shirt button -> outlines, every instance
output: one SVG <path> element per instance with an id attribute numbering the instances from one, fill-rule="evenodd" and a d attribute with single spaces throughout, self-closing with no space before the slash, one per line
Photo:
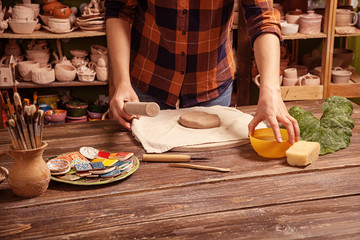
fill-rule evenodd
<path id="1" fill-rule="evenodd" d="M 183 14 L 187 14 L 188 11 L 185 9 L 183 10 Z"/>
<path id="2" fill-rule="evenodd" d="M 182 35 L 186 35 L 186 31 L 182 31 Z"/>
<path id="3" fill-rule="evenodd" d="M 180 71 L 180 74 L 183 75 L 184 73 L 184 71 Z"/>
<path id="4" fill-rule="evenodd" d="M 181 56 L 185 56 L 185 52 L 181 52 Z"/>

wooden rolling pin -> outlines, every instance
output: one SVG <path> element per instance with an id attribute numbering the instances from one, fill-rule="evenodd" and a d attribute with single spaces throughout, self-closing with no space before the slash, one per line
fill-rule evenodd
<path id="1" fill-rule="evenodd" d="M 146 116 L 153 117 L 157 116 L 159 114 L 160 108 L 158 104 L 154 102 L 126 102 L 124 106 L 124 109 L 127 114 L 132 115 Z"/>
<path id="2" fill-rule="evenodd" d="M 190 160 L 205 160 L 208 158 L 199 158 L 195 157 L 195 158 L 190 157 L 190 155 L 178 154 L 143 154 L 142 159 L 142 161 L 153 162 L 172 162 L 176 163 L 181 162 L 190 162 Z"/>

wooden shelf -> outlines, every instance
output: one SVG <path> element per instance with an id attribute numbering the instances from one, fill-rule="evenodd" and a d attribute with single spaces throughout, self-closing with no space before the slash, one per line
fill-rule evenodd
<path id="1" fill-rule="evenodd" d="M 58 39 L 77 38 L 90 37 L 105 36 L 106 34 L 105 32 L 93 31 L 87 31 L 79 30 L 79 29 L 69 33 L 59 34 L 49 32 L 45 30 L 34 31 L 32 34 L 18 34 L 14 33 L 10 30 L 5 31 L 5 32 L 0 34 L 0 38 L 19 39 Z"/>
<path id="2" fill-rule="evenodd" d="M 282 86 L 280 87 L 281 91 L 281 95 L 283 100 L 286 101 L 307 100 L 318 99 L 322 99 L 323 97 L 323 85 L 318 85 L 314 86 Z M 254 78 L 253 77 L 252 80 L 255 84 Z"/>
<path id="3" fill-rule="evenodd" d="M 289 40 L 306 39 L 312 39 L 323 38 L 327 38 L 327 35 L 323 33 L 313 34 L 309 34 L 295 33 L 297 34 L 289 35 L 282 35 L 283 39 L 285 40 Z"/>
<path id="4" fill-rule="evenodd" d="M 360 75 L 353 73 L 351 77 L 351 82 L 348 84 L 335 84 L 331 83 L 329 87 L 329 92 L 331 96 L 334 95 L 342 96 L 344 97 L 351 98 L 355 98 L 360 96 Z"/>
<path id="5" fill-rule="evenodd" d="M 321 99 L 323 98 L 323 85 L 318 85 L 316 86 L 281 86 L 281 91 L 282 99 L 285 101 L 306 100 Z"/>
<path id="6" fill-rule="evenodd" d="M 36 84 L 32 82 L 20 82 L 16 85 L 18 89 L 31 88 L 45 88 L 66 87 L 75 87 L 94 86 L 107 86 L 108 84 L 108 82 L 104 82 L 96 80 L 91 82 L 81 82 L 77 80 L 73 80 L 75 81 L 65 82 L 61 82 L 57 81 L 47 84 Z M 13 87 L 11 86 L 0 86 L 0 89 L 10 89 Z"/>
<path id="7" fill-rule="evenodd" d="M 356 28 L 355 27 L 355 31 L 354 33 L 344 34 L 335 34 L 335 37 L 350 37 L 355 36 L 353 37 L 358 36 L 360 36 L 360 29 Z"/>

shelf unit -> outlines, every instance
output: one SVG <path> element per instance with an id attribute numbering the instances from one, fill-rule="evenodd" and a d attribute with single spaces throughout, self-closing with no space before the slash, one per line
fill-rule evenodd
<path id="1" fill-rule="evenodd" d="M 61 34 L 52 33 L 45 30 L 34 31 L 33 33 L 29 34 L 16 34 L 12 32 L 9 28 L 8 30 L 1 34 L 0 33 L 0 38 L 9 39 L 52 39 L 56 41 L 57 48 L 58 48 L 59 57 L 61 60 L 63 56 L 62 52 L 61 39 L 87 38 L 94 37 L 105 36 L 106 34 L 105 32 L 91 31 L 76 30 L 72 32 Z M 108 82 L 102 82 L 97 80 L 90 82 L 82 82 L 76 79 L 69 82 L 61 82 L 57 81 L 47 84 L 37 84 L 30 82 L 25 82 L 21 81 L 17 84 L 17 88 L 21 89 L 22 88 L 46 88 L 53 87 L 51 88 L 62 87 L 72 87 L 95 86 L 99 86 L 108 85 Z M 0 86 L 0 89 L 11 89 L 13 86 Z"/>
<path id="2" fill-rule="evenodd" d="M 283 40 L 293 40 L 295 46 L 297 45 L 297 41 L 303 39 L 322 39 L 322 46 L 321 81 L 321 85 L 317 86 L 281 86 L 281 93 L 284 101 L 301 100 L 323 99 L 335 95 L 346 97 L 360 97 L 360 76 L 354 73 L 351 78 L 352 82 L 348 84 L 331 84 L 331 73 L 333 57 L 334 41 L 336 37 L 347 37 L 360 36 L 360 30 L 356 29 L 354 33 L 348 34 L 335 34 L 335 23 L 336 17 L 337 1 L 330 0 L 326 0 L 326 4 L 324 22 L 323 32 L 318 34 L 312 34 L 310 35 L 298 33 L 293 35 L 283 36 Z M 240 63 L 238 67 L 239 76 L 240 75 L 244 76 L 240 81 L 240 86 L 238 89 L 238 94 L 237 105 L 248 105 L 250 101 L 249 94 L 243 94 L 245 91 L 250 92 L 250 83 L 252 78 L 251 73 L 251 65 L 249 60 L 248 63 Z M 241 25 L 243 22 L 239 18 L 239 35 L 238 46 L 250 46 L 247 42 L 249 40 L 242 36 L 246 35 L 246 26 Z M 250 50 L 244 47 L 238 50 L 240 56 L 247 56 L 250 60 Z"/>

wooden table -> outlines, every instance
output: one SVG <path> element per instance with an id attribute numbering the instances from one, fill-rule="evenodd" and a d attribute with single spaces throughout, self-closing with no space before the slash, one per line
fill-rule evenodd
<path id="1" fill-rule="evenodd" d="M 149 239 L 153 238 L 162 239 L 288 239 L 292 238 L 355 239 L 360 238 L 360 110 L 356 105 L 352 117 L 356 122 L 350 146 L 346 149 L 329 155 L 321 156 L 317 162 L 305 168 L 287 166 L 286 159 L 265 159 L 257 155 L 249 144 L 234 148 L 202 152 L 189 152 L 193 156 L 211 158 L 210 162 L 200 164 L 231 168 L 231 172 L 225 173 L 168 167 L 167 163 L 141 163 L 139 168 L 133 175 L 121 181 L 101 186 L 77 186 L 51 181 L 49 188 L 42 196 L 30 199 L 22 199 L 15 196 L 11 191 L 6 181 L 0 185 L 0 239 Z M 136 142 L 130 133 L 125 131 L 115 122 L 108 120 L 99 122 L 55 125 L 45 127 L 44 138 L 49 144 L 44 154 L 44 158 L 66 152 L 78 150 L 82 146 L 90 146 L 109 151 L 130 151 L 140 158 L 144 152 L 140 144 Z M 316 116 L 320 117 L 322 101 L 288 102 L 288 107 L 298 105 L 314 112 Z M 0 150 L 5 150 L 9 142 L 7 131 L 1 131 L 0 136 Z M 10 168 L 11 160 L 4 156 L 0 158 L 0 165 Z M 251 114 L 255 112 L 255 106 L 240 107 L 240 109 Z"/>

